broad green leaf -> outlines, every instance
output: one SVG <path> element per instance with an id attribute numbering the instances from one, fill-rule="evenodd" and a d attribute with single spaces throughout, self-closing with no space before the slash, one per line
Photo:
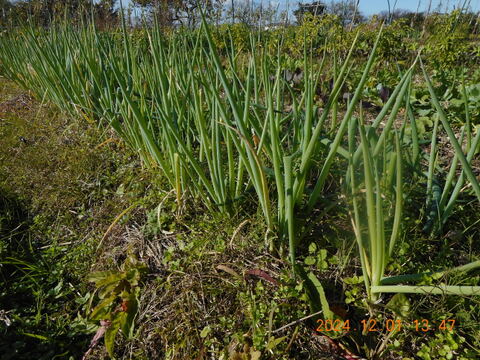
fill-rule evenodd
<path id="1" fill-rule="evenodd" d="M 140 290 L 139 288 L 135 288 L 135 293 L 131 293 L 124 301 L 124 305 L 126 308 L 125 316 L 122 318 L 121 327 L 122 331 L 127 338 L 132 338 L 133 336 L 134 325 L 134 321 L 138 311 L 138 301 L 137 297 Z"/>
<path id="2" fill-rule="evenodd" d="M 124 279 L 125 277 L 125 273 L 123 272 L 113 271 L 111 272 L 105 272 L 106 277 L 105 275 L 103 278 L 100 278 L 96 275 L 97 281 L 95 282 L 97 287 L 99 288 L 116 283 Z"/>
<path id="3" fill-rule="evenodd" d="M 386 307 L 393 312 L 399 317 L 403 319 L 407 318 L 410 313 L 411 307 L 410 302 L 405 294 L 399 293 L 395 294 L 387 304 Z"/>
<path id="4" fill-rule="evenodd" d="M 98 283 L 99 281 L 103 281 L 104 279 L 116 274 L 118 272 L 114 271 L 100 271 L 98 272 L 94 272 L 89 274 L 87 278 L 88 281 L 91 282 Z"/>
<path id="5" fill-rule="evenodd" d="M 282 342 L 288 337 L 286 336 L 278 338 L 272 337 L 271 337 L 268 342 L 266 348 L 266 350 L 272 350 L 274 349 Z"/>
<path id="6" fill-rule="evenodd" d="M 328 301 L 327 301 L 323 287 L 317 277 L 311 272 L 308 273 L 308 278 L 314 285 L 318 294 L 322 308 L 323 314 L 325 319 L 333 319 L 333 314 L 330 309 L 329 306 Z"/>
<path id="7" fill-rule="evenodd" d="M 114 294 L 109 297 L 104 299 L 95 307 L 90 315 L 90 319 L 95 320 L 101 320 L 110 319 L 110 312 L 113 304 L 117 297 L 118 296 Z"/>
<path id="8" fill-rule="evenodd" d="M 112 321 L 111 325 L 108 327 L 105 333 L 104 338 L 106 349 L 110 357 L 114 358 L 114 351 L 115 339 L 117 334 L 119 330 L 119 324 Z"/>
<path id="9" fill-rule="evenodd" d="M 201 332 L 200 335 L 201 338 L 205 338 L 210 334 L 211 330 L 210 326 L 207 325 Z"/>

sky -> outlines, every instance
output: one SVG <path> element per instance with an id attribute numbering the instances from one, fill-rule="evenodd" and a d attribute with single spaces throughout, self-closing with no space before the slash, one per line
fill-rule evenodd
<path id="1" fill-rule="evenodd" d="M 388 9 L 388 2 L 385 0 L 360 0 L 359 6 L 362 12 L 366 15 L 371 15 Z M 396 8 L 409 10 L 416 11 L 420 1 L 420 11 L 428 9 L 429 0 L 397 0 L 396 3 Z M 447 6 L 450 11 L 454 6 L 456 8 L 461 7 L 464 1 L 452 0 L 432 0 L 431 8 L 433 10 L 440 5 L 441 5 L 443 11 Z M 480 0 L 471 0 L 470 3 L 473 9 L 478 11 L 480 8 Z M 395 0 L 390 0 L 391 6 L 395 5 Z"/>
<path id="2" fill-rule="evenodd" d="M 427 10 L 430 1 L 431 1 L 431 8 L 433 12 L 440 4 L 443 11 L 448 8 L 448 10 L 455 8 L 461 7 L 464 2 L 469 3 L 473 11 L 480 11 L 480 0 L 395 0 L 390 0 L 391 7 L 395 6 L 396 9 L 402 9 L 416 11 L 420 1 L 420 11 L 424 11 Z M 365 15 L 372 15 L 388 9 L 388 0 L 360 0 L 359 5 L 360 11 Z M 314 1 L 315 0 L 275 0 L 270 3 L 279 4 L 281 9 L 285 9 L 287 3 L 288 1 L 290 9 L 295 8 L 298 2 L 307 3 Z M 124 6 L 128 6 L 131 0 L 123 0 Z M 324 0 L 325 3 L 329 3 L 332 0 Z M 235 0 L 237 2 L 246 1 L 248 0 Z M 270 0 L 262 0 L 264 4 Z M 228 4 L 230 0 L 225 0 Z M 261 0 L 255 0 L 259 2 Z"/>
<path id="3" fill-rule="evenodd" d="M 470 4 L 474 11 L 480 11 L 480 0 L 431 0 L 431 9 L 432 11 L 440 5 L 441 10 L 445 11 L 446 9 L 450 10 L 461 7 L 465 3 Z M 390 4 L 391 8 L 402 9 L 416 11 L 419 6 L 419 12 L 427 10 L 430 2 L 430 0 L 390 0 Z M 359 8 L 364 15 L 372 15 L 388 9 L 388 0 L 359 0 Z M 312 1 L 308 0 L 276 0 L 279 4 L 289 2 L 291 6 L 296 7 L 297 3 L 300 2 L 307 3 Z M 331 0 L 323 0 L 327 4 L 331 2 Z"/>

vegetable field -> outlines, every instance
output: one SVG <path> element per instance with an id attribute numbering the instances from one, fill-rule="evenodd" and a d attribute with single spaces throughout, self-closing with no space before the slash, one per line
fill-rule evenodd
<path id="1" fill-rule="evenodd" d="M 59 22 L 47 27 L 16 27 L 0 34 L 0 70 L 2 86 L 0 105 L 0 140 L 6 144 L 1 154 L 0 270 L 2 286 L 0 298 L 1 359 L 103 358 L 156 359 L 476 359 L 480 357 L 480 36 L 473 20 L 459 11 L 428 16 L 418 28 L 404 19 L 383 21 L 375 17 L 361 24 L 343 24 L 336 15 L 305 16 L 300 24 L 264 29 L 238 24 L 213 24 L 202 11 L 197 28 L 166 28 L 154 20 L 132 28 L 123 18 L 113 29 L 101 29 L 90 19 L 75 25 Z M 19 96 L 9 100 L 13 92 L 26 93 L 25 107 L 18 108 Z"/>

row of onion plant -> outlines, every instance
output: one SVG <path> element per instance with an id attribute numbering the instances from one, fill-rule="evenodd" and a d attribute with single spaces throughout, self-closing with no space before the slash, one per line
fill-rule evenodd
<path id="1" fill-rule="evenodd" d="M 347 54 L 334 58 L 334 81 L 325 103 L 320 109 L 314 97 L 326 70 L 327 57 L 313 58 L 306 47 L 304 54 L 302 85 L 298 89 L 284 76 L 282 42 L 278 41 L 277 54 L 273 56 L 260 46 L 262 41 L 252 33 L 249 49 L 236 49 L 231 45 L 227 53 L 220 55 L 212 37 L 212 28 L 203 23 L 201 31 L 166 38 L 159 26 L 145 26 L 140 33 L 142 41 L 137 44 L 138 34 L 127 29 L 124 23 L 119 33 L 98 32 L 92 24 L 81 28 L 63 27 L 53 28 L 48 31 L 30 28 L 1 36 L 0 42 L 0 64 L 2 74 L 34 92 L 40 99 L 48 99 L 66 112 L 96 123 L 104 129 L 112 128 L 141 158 L 145 165 L 161 173 L 176 193 L 179 206 L 186 193 L 200 200 L 209 210 L 232 214 L 246 194 L 254 194 L 269 229 L 278 234 L 282 243 L 288 244 L 290 262 L 295 266 L 297 249 L 302 239 L 299 229 L 299 213 L 304 218 L 320 207 L 328 208 L 323 191 L 336 159 L 349 162 L 346 178 L 353 205 L 352 218 L 368 294 L 373 302 L 381 292 L 436 292 L 438 288 L 390 286 L 407 280 L 418 279 L 416 275 L 385 278 L 385 269 L 401 231 L 403 192 L 402 157 L 408 152 L 414 166 L 420 166 L 419 158 L 424 155 L 412 130 L 413 143 L 404 142 L 404 129 L 394 129 L 400 110 L 404 107 L 413 129 L 417 129 L 409 98 L 415 64 L 404 72 L 388 100 L 368 128 L 357 114 L 367 81 L 376 62 L 376 51 L 381 31 L 365 63 L 361 65 L 361 75 L 343 114 L 338 113 L 338 100 L 354 65 L 352 59 L 356 44 L 356 39 Z M 438 117 L 434 131 L 435 135 L 441 122 L 455 150 L 454 164 L 462 166 L 461 174 L 455 178 L 455 170 L 450 172 L 436 209 L 441 209 L 439 223 L 444 225 L 466 180 L 480 200 L 480 188 L 470 166 L 480 136 L 473 137 L 468 120 L 466 131 L 468 148 L 465 154 L 448 123 L 426 72 L 426 79 Z M 428 197 L 433 193 L 436 146 L 433 138 L 428 175 Z M 439 290 L 454 293 L 478 294 L 479 287 L 462 288 L 444 287 Z M 392 211 L 385 211 L 387 201 L 394 203 Z M 477 261 L 460 270 L 478 267 Z"/>

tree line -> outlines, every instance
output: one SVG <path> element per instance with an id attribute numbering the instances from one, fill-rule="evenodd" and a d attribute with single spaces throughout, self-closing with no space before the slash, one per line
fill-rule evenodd
<path id="1" fill-rule="evenodd" d="M 163 26 L 178 26 L 197 27 L 200 21 L 200 6 L 209 21 L 217 24 L 224 23 L 243 23 L 249 26 L 264 26 L 296 23 L 301 24 L 306 14 L 320 17 L 326 14 L 332 14 L 338 16 L 344 25 L 364 22 L 368 19 L 359 10 L 359 0 L 326 1 L 292 2 L 281 8 L 268 0 L 132 0 L 126 10 L 127 17 L 130 21 L 134 17 L 158 21 Z M 110 27 L 118 25 L 119 21 L 120 7 L 120 0 L 0 0 L 0 27 L 23 25 L 27 22 L 32 22 L 36 25 L 46 27 L 58 19 L 66 19 L 70 22 L 77 22 L 93 17 L 97 26 Z M 382 21 L 390 22 L 400 19 L 405 19 L 412 27 L 423 28 L 429 17 L 439 14 L 439 10 L 430 12 L 430 8 L 425 12 L 396 9 L 391 9 L 384 11 L 377 15 Z M 463 9 L 462 16 L 464 20 L 468 17 L 474 28 L 478 31 L 478 15 Z M 137 9 L 133 16 L 132 9 Z M 125 5 L 128 0 L 122 0 Z"/>
<path id="2" fill-rule="evenodd" d="M 4 0 L 0 0 L 0 26 L 4 27 L 8 26 L 23 25 L 29 22 L 39 26 L 48 26 L 57 19 L 65 18 L 72 22 L 84 20 L 93 16 L 99 21 L 104 24 L 113 24 L 117 22 L 118 16 L 117 0 L 102 0 L 98 1 L 84 0 L 20 0 L 14 1 Z"/>

